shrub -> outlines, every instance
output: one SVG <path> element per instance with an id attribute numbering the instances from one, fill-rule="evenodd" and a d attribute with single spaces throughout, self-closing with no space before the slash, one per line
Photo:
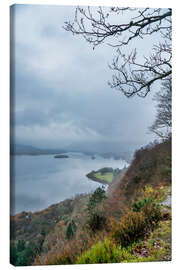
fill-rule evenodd
<path id="1" fill-rule="evenodd" d="M 137 212 L 129 211 L 128 213 L 123 216 L 120 222 L 118 222 L 114 220 L 111 221 L 111 233 L 113 238 L 117 244 L 121 244 L 120 245 L 125 247 L 136 241 L 137 241 L 137 239 L 144 236 L 146 231 L 146 225 L 147 227 L 145 215 L 141 212 Z"/>
<path id="2" fill-rule="evenodd" d="M 152 204 L 147 204 L 143 206 L 142 210 L 145 216 L 145 221 L 146 219 L 147 227 L 149 224 L 150 228 L 152 228 L 162 219 L 162 215 L 160 206 L 154 202 L 150 203 Z"/>
<path id="3" fill-rule="evenodd" d="M 153 199 L 150 195 L 150 197 L 142 199 L 136 202 L 136 200 L 133 204 L 133 210 L 134 212 L 138 212 L 142 210 L 142 208 L 146 206 L 151 204 L 153 200 Z"/>
<path id="4" fill-rule="evenodd" d="M 35 245 L 33 243 L 29 243 L 29 244 L 25 249 L 20 251 L 16 253 L 16 257 L 15 259 L 17 260 L 13 261 L 11 259 L 11 263 L 13 263 L 13 265 L 18 266 L 25 266 L 30 265 L 33 261 L 35 255 L 36 249 Z M 15 257 L 11 258 L 14 259 L 14 258 Z"/>
<path id="5" fill-rule="evenodd" d="M 55 258 L 49 259 L 46 261 L 47 266 L 48 265 L 61 265 L 74 264 L 75 262 L 72 256 L 70 255 L 72 254 L 65 253 L 63 254 L 61 254 Z"/>
<path id="6" fill-rule="evenodd" d="M 62 249 L 58 250 L 56 246 L 54 246 L 50 253 L 46 256 L 45 261 L 42 263 L 40 264 L 54 265 L 58 265 L 75 264 L 75 263 L 79 255 L 82 254 L 82 250 L 88 248 L 88 243 L 86 243 L 85 247 L 82 240 L 72 239 L 73 240 L 69 240 Z M 87 241 L 88 242 L 88 238 Z"/>
<path id="7" fill-rule="evenodd" d="M 74 220 L 72 220 L 68 225 L 66 232 L 66 239 L 68 239 L 68 240 L 72 238 L 73 237 L 75 232 L 76 232 L 76 223 L 75 225 Z"/>
<path id="8" fill-rule="evenodd" d="M 24 250 L 25 248 L 25 242 L 22 238 L 21 240 L 18 240 L 17 247 L 17 251 L 20 252 Z"/>
<path id="9" fill-rule="evenodd" d="M 100 188 L 102 187 L 98 187 L 90 197 L 88 203 L 87 208 L 88 206 L 88 213 L 91 213 L 96 206 L 102 202 L 102 200 L 104 200 L 106 198 L 105 191 L 104 187 Z"/>
<path id="10" fill-rule="evenodd" d="M 151 186 L 145 186 L 142 196 L 138 201 L 134 201 L 133 205 L 132 203 L 132 208 L 134 212 L 141 212 L 144 214 L 147 225 L 147 227 L 149 227 L 152 229 L 163 217 L 161 212 L 161 208 L 159 204 L 160 200 L 161 201 L 165 194 L 165 188 L 160 187 L 157 189 L 156 189 Z"/>
<path id="11" fill-rule="evenodd" d="M 118 262 L 119 254 L 119 250 L 112 241 L 106 238 L 104 242 L 100 242 L 100 241 L 95 245 L 91 247 L 92 248 L 82 254 L 77 260 L 76 263 L 79 264 L 85 264 L 104 263 L 114 263 Z"/>
<path id="12" fill-rule="evenodd" d="M 158 199 L 156 192 L 150 187 L 145 187 L 144 191 L 143 196 L 140 200 L 133 202 L 132 206 L 132 210 L 128 211 L 122 218 L 119 222 L 112 220 L 111 225 L 112 237 L 115 239 L 116 243 L 121 244 L 121 246 L 127 246 L 136 241 L 140 238 L 144 237 L 146 233 L 153 229 L 157 224 L 163 217 L 160 205 L 156 203 L 157 197 Z"/>
<path id="13" fill-rule="evenodd" d="M 144 189 L 144 198 L 148 198 L 151 197 L 154 201 L 155 202 L 159 202 L 163 199 L 161 198 L 164 198 L 165 188 L 163 184 L 161 183 L 160 182 L 156 188 L 155 188 L 150 185 L 146 185 Z"/>
<path id="14" fill-rule="evenodd" d="M 94 232 L 98 230 L 101 230 L 106 227 L 107 222 L 107 218 L 104 212 L 98 209 L 96 210 L 92 213 L 90 214 L 88 219 L 87 220 L 87 224 L 90 229 Z"/>
<path id="15" fill-rule="evenodd" d="M 11 244 L 10 247 L 10 263 L 14 265 L 16 265 L 17 257 L 17 249 L 15 245 L 13 244 Z"/>
<path id="16" fill-rule="evenodd" d="M 96 230 L 100 230 L 102 229 L 106 226 L 107 220 L 107 218 L 104 211 L 100 209 L 99 208 L 100 203 L 106 198 L 104 187 L 100 188 L 99 186 L 91 196 L 89 199 L 87 207 L 88 215 L 87 222 L 86 222 L 90 230 L 92 230 L 94 233 Z"/>

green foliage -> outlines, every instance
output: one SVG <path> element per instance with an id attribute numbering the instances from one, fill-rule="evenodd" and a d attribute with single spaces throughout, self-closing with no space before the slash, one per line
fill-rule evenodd
<path id="1" fill-rule="evenodd" d="M 75 233 L 77 228 L 75 223 L 73 219 L 71 222 L 69 222 L 66 232 L 66 239 L 69 240 L 73 237 Z"/>
<path id="2" fill-rule="evenodd" d="M 144 214 L 147 225 L 148 226 L 151 228 L 159 222 L 162 218 L 161 208 L 158 202 L 159 202 L 164 195 L 165 191 L 164 192 L 165 188 L 159 188 L 159 190 L 156 189 L 151 187 L 152 186 L 145 186 L 143 196 L 143 198 L 141 198 L 137 201 L 134 201 L 133 206 L 133 211 L 136 212 L 140 212 L 140 211 Z"/>
<path id="3" fill-rule="evenodd" d="M 140 178 L 142 177 L 136 176 L 135 176 L 133 180 L 133 181 L 135 184 L 139 184 L 142 179 Z"/>
<path id="4" fill-rule="evenodd" d="M 101 168 L 98 172 L 102 173 L 100 174 L 113 173 L 113 168 L 109 167 L 103 167 L 105 168 Z"/>
<path id="5" fill-rule="evenodd" d="M 127 246 L 131 244 L 139 239 L 144 237 L 148 231 L 152 230 L 158 223 L 161 219 L 162 220 L 164 215 L 161 213 L 161 209 L 160 205 L 156 201 L 163 196 L 161 193 L 162 189 L 160 189 L 160 194 L 159 198 L 158 198 L 156 190 L 151 187 L 145 187 L 141 198 L 137 200 L 132 203 L 132 210 L 128 210 L 126 214 L 121 218 L 120 222 L 112 220 L 112 236 L 115 240 L 115 241 L 123 246 Z"/>
<path id="6" fill-rule="evenodd" d="M 113 242 L 106 238 L 104 242 L 103 243 L 99 241 L 96 245 L 92 246 L 89 250 L 85 252 L 77 259 L 76 263 L 79 264 L 85 264 L 104 263 L 114 263 L 118 262 L 119 252 L 118 248 L 117 248 Z"/>
<path id="7" fill-rule="evenodd" d="M 143 212 L 145 216 L 145 218 L 147 225 L 148 226 L 152 229 L 153 227 L 157 225 L 158 222 L 162 219 L 162 215 L 160 206 L 157 204 L 153 202 L 150 204 L 144 205 L 142 209 Z"/>
<path id="8" fill-rule="evenodd" d="M 77 229 L 77 227 L 75 223 L 73 219 L 72 221 L 72 228 L 75 233 Z"/>
<path id="9" fill-rule="evenodd" d="M 20 241 L 19 239 L 17 246 L 17 247 L 14 245 L 11 246 L 10 253 L 10 261 L 13 265 L 18 266 L 23 266 L 30 265 L 32 262 L 34 258 L 35 252 L 35 245 L 33 243 L 29 243 L 27 247 L 25 247 L 25 245 L 24 241 Z"/>
<path id="10" fill-rule="evenodd" d="M 142 199 L 138 201 L 135 201 L 133 204 L 133 210 L 134 212 L 138 212 L 142 210 L 142 208 L 146 206 L 151 204 L 153 200 L 153 199 L 150 195 L 150 197 Z"/>
<path id="11" fill-rule="evenodd" d="M 18 240 L 17 247 L 17 252 L 20 252 L 24 250 L 25 248 L 25 242 L 22 238 L 21 240 Z"/>
<path id="12" fill-rule="evenodd" d="M 90 214 L 88 220 L 87 218 L 87 223 L 90 229 L 94 232 L 98 230 L 101 230 L 106 227 L 107 222 L 107 218 L 104 212 L 105 211 L 98 210 L 98 209 L 96 210 L 92 213 Z"/>
<path id="13" fill-rule="evenodd" d="M 99 242 L 91 247 L 88 251 L 84 252 L 81 256 L 79 256 L 76 262 L 78 264 L 86 264 L 101 263 L 134 262 L 143 262 L 162 261 L 171 260 L 171 242 L 170 238 L 171 234 L 171 224 L 170 219 L 166 221 L 160 221 L 159 226 L 143 241 L 138 241 L 128 246 L 123 247 L 120 245 L 116 245 L 110 240 L 106 238 L 104 242 Z"/>
<path id="14" fill-rule="evenodd" d="M 11 244 L 10 249 L 10 263 L 14 265 L 16 265 L 17 257 L 17 249 L 15 245 L 13 244 Z"/>
<path id="15" fill-rule="evenodd" d="M 87 211 L 88 209 L 88 215 L 87 224 L 92 231 L 95 232 L 96 230 L 100 230 L 104 228 L 105 227 L 107 222 L 107 218 L 104 212 L 104 211 L 99 209 L 98 206 L 106 197 L 104 187 L 100 188 L 99 186 L 91 196 L 89 199 L 88 203 L 87 207 L 88 205 Z"/>
<path id="16" fill-rule="evenodd" d="M 89 199 L 89 201 L 87 207 L 88 205 L 88 212 L 91 213 L 97 205 L 101 203 L 101 201 L 105 199 L 106 198 L 105 191 L 104 187 L 98 187 L 94 192 Z"/>
<path id="17" fill-rule="evenodd" d="M 171 260 L 171 222 L 172 221 L 169 220 L 165 221 L 160 221 L 158 226 L 143 243 L 141 241 L 141 243 L 138 256 L 134 257 L 133 257 L 128 261 L 131 262 L 140 262 L 161 261 L 167 261 Z M 141 251 L 143 254 L 142 249 L 142 245 L 144 250 L 146 250 L 146 256 L 142 256 Z M 135 250 L 137 250 L 138 245 L 132 249 L 133 254 Z"/>
<path id="18" fill-rule="evenodd" d="M 144 214 L 140 212 L 134 213 L 136 212 L 130 211 L 124 216 L 123 216 L 120 222 L 118 222 L 114 220 L 112 222 L 111 232 L 112 236 L 116 243 L 121 245 L 121 246 L 125 247 L 131 244 L 136 241 L 140 238 L 144 236 L 146 231 L 146 222 Z"/>
<path id="19" fill-rule="evenodd" d="M 66 237 L 68 240 L 73 237 L 73 231 L 71 221 L 68 225 L 66 233 Z"/>
<path id="20" fill-rule="evenodd" d="M 27 258 L 25 250 L 22 251 L 17 253 L 17 260 L 15 265 L 18 266 L 23 266 L 27 265 L 28 258 Z"/>
<path id="21" fill-rule="evenodd" d="M 41 235 L 45 237 L 46 233 L 45 227 L 43 226 L 41 230 Z"/>
<path id="22" fill-rule="evenodd" d="M 43 244 L 44 239 L 41 234 L 39 238 L 38 236 L 36 243 L 32 242 L 29 242 L 28 245 L 25 245 L 25 241 L 23 240 L 18 240 L 17 246 L 16 246 L 13 244 L 11 245 L 10 250 L 10 261 L 13 265 L 18 266 L 25 266 L 29 265 L 33 262 L 35 255 L 41 251 L 42 244 Z"/>
<path id="23" fill-rule="evenodd" d="M 94 174 L 94 177 L 98 179 L 106 181 L 107 183 L 111 183 L 113 179 L 113 173 L 112 172 L 100 173 L 102 172 L 98 172 Z"/>

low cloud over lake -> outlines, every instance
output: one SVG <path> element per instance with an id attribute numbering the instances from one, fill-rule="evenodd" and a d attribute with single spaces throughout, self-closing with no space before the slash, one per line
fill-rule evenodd
<path id="1" fill-rule="evenodd" d="M 109 88 L 107 81 L 111 79 L 111 72 L 108 67 L 113 57 L 113 51 L 111 47 L 105 46 L 98 47 L 94 50 L 80 37 L 76 36 L 74 37 L 63 29 L 64 22 L 73 17 L 74 13 L 74 7 L 27 5 L 15 5 L 12 10 L 14 39 L 13 40 L 14 52 L 12 60 L 14 70 L 12 83 L 13 101 L 13 109 L 14 117 L 13 126 L 15 138 L 18 143 L 29 144 L 40 147 L 57 148 L 64 147 L 75 144 L 96 145 L 99 143 L 109 146 L 131 144 L 134 148 L 147 143 L 152 139 L 152 135 L 147 133 L 148 128 L 153 122 L 155 115 L 155 109 L 152 100 L 152 94 L 145 99 L 137 98 L 128 99 L 119 92 Z"/>

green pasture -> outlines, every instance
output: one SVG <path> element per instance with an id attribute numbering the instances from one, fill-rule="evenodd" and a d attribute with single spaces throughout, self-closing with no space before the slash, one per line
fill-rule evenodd
<path id="1" fill-rule="evenodd" d="M 98 179 L 104 180 L 105 181 L 109 183 L 111 183 L 113 178 L 113 174 L 114 173 L 110 172 L 103 174 L 100 172 L 96 173 L 93 175 Z"/>

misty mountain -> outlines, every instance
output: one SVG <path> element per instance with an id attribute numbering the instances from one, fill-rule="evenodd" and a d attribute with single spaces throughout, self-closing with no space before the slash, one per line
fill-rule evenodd
<path id="1" fill-rule="evenodd" d="M 111 141 L 110 143 L 106 142 L 88 142 L 84 143 L 74 143 L 66 147 L 67 152 L 68 151 L 75 152 L 83 152 L 83 153 L 92 155 L 94 154 L 98 154 L 104 157 L 105 158 L 113 158 L 118 159 L 122 158 L 128 161 L 132 159 L 133 154 L 136 149 L 136 145 L 128 144 L 112 143 Z"/>
<path id="2" fill-rule="evenodd" d="M 101 142 L 98 143 L 94 142 L 90 142 L 86 143 L 72 144 L 63 149 L 44 149 L 32 146 L 33 145 L 16 144 L 12 144 L 10 148 L 11 152 L 11 155 L 35 155 L 56 154 L 60 154 L 70 152 L 81 152 L 87 155 L 88 155 L 92 156 L 96 154 L 100 155 L 104 158 L 125 159 L 123 160 L 129 161 L 132 159 L 134 151 L 133 147 L 131 147 L 128 145 L 112 144 L 111 142 L 110 144 Z"/>
<path id="3" fill-rule="evenodd" d="M 62 149 L 43 149 L 35 147 L 30 145 L 14 144 L 12 146 L 11 144 L 10 150 L 11 154 L 18 155 L 32 155 L 49 154 L 58 154 L 65 153 L 66 151 Z"/>

